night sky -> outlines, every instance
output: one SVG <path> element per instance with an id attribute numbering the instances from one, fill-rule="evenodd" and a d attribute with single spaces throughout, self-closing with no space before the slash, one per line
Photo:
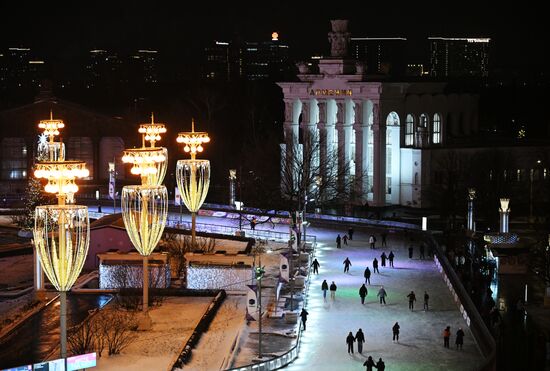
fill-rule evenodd
<path id="1" fill-rule="evenodd" d="M 194 53 L 204 42 L 214 39 L 230 40 L 237 32 L 244 40 L 268 40 L 272 31 L 277 30 L 282 40 L 290 45 L 295 59 L 304 58 L 314 53 L 327 52 L 329 47 L 325 34 L 330 30 L 329 20 L 337 18 L 349 19 L 352 36 L 403 36 L 409 38 L 409 55 L 414 59 L 424 56 L 425 40 L 426 36 L 487 36 L 493 38 L 493 60 L 498 66 L 539 68 L 547 63 L 548 43 L 543 37 L 546 23 L 542 16 L 546 13 L 541 9 L 508 7 L 499 3 L 499 8 L 462 2 L 458 6 L 442 7 L 448 2 L 440 2 L 434 7 L 427 2 L 417 1 L 405 6 L 394 2 L 346 1 L 344 5 L 329 6 L 325 3 L 284 1 L 265 3 L 256 2 L 249 6 L 208 3 L 208 5 L 183 7 L 151 1 L 146 6 L 128 2 L 95 2 L 58 4 L 39 2 L 10 2 L 0 4 L 2 19 L 0 23 L 0 48 L 15 46 L 31 47 L 36 56 L 51 60 L 53 56 L 63 59 L 86 52 L 93 48 L 113 49 L 124 52 L 144 48 L 158 49 L 165 56 L 185 58 Z"/>

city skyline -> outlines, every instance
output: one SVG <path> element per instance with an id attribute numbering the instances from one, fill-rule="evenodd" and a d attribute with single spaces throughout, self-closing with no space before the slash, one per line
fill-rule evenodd
<path id="1" fill-rule="evenodd" d="M 3 37 L 2 47 L 29 47 L 44 59 L 66 59 L 92 49 L 115 49 L 125 53 L 135 49 L 155 49 L 174 60 L 187 60 L 203 47 L 205 42 L 216 39 L 230 40 L 235 37 L 255 41 L 269 40 L 272 31 L 277 31 L 281 41 L 288 43 L 295 59 L 303 59 L 315 53 L 328 53 L 328 42 L 318 35 L 328 32 L 330 28 L 329 19 L 350 19 L 350 30 L 353 37 L 407 37 L 410 43 L 408 52 L 414 62 L 424 57 L 424 42 L 427 37 L 488 37 L 494 40 L 494 58 L 504 67 L 544 67 L 545 61 L 541 48 L 545 48 L 544 40 L 543 23 L 537 21 L 538 13 L 526 14 L 528 10 L 500 8 L 499 12 L 483 6 L 439 9 L 430 6 L 393 9 L 389 6 L 376 4 L 362 5 L 334 6 L 329 9 L 300 5 L 289 8 L 283 5 L 269 5 L 260 9 L 241 6 L 228 7 L 220 5 L 211 9 L 197 9 L 181 11 L 168 6 L 152 5 L 148 8 L 136 6 L 130 7 L 120 3 L 106 7 L 100 4 L 72 6 L 3 4 L 4 14 L 13 14 L 0 27 Z"/>

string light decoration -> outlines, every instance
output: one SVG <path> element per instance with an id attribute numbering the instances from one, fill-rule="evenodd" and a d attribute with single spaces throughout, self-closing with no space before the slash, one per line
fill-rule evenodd
<path id="1" fill-rule="evenodd" d="M 196 242 L 196 214 L 202 205 L 208 192 L 210 180 L 210 162 L 206 160 L 195 159 L 197 154 L 203 152 L 203 144 L 211 142 L 207 132 L 195 132 L 194 127 L 194 120 L 192 120 L 192 132 L 182 132 L 178 133 L 177 142 L 185 145 L 183 149 L 186 153 L 190 153 L 191 159 L 178 160 L 176 167 L 176 175 L 177 185 L 183 201 L 186 206 L 191 213 L 192 219 L 192 226 L 191 230 L 192 236 L 192 245 L 195 246 Z"/>
<path id="2" fill-rule="evenodd" d="M 166 148 L 162 147 L 155 147 L 156 142 L 161 141 L 161 134 L 165 134 L 167 130 L 164 124 L 154 122 L 154 114 L 151 115 L 151 123 L 146 123 L 140 124 L 138 131 L 142 136 L 142 148 L 126 149 L 123 151 L 122 162 L 132 164 L 131 173 L 142 177 L 142 185 L 161 185 L 166 174 L 168 159 L 168 153 Z M 151 144 L 148 148 L 146 145 L 146 140 Z"/>
<path id="3" fill-rule="evenodd" d="M 141 124 L 138 131 L 142 136 L 142 148 L 124 150 L 122 161 L 133 165 L 130 173 L 141 176 L 141 185 L 127 186 L 123 187 L 121 200 L 123 220 L 129 237 L 137 251 L 143 256 L 143 311 L 144 315 L 140 323 L 140 328 L 144 330 L 151 329 L 151 320 L 148 314 L 148 294 L 149 284 L 148 261 L 149 256 L 155 249 L 163 233 L 166 223 L 168 208 L 168 193 L 165 186 L 161 185 L 166 173 L 168 153 L 166 148 L 155 147 L 155 143 L 161 140 L 161 134 L 166 133 L 165 124 L 154 123 L 154 115 L 151 114 L 151 123 Z M 145 141 L 150 142 L 150 147 L 146 147 Z"/>
<path id="4" fill-rule="evenodd" d="M 50 120 L 40 120 L 39 126 L 50 139 L 48 143 L 48 161 L 40 161 L 36 163 L 35 177 L 48 179 L 45 192 L 57 194 L 58 204 L 54 205 L 37 206 L 35 210 L 34 242 L 41 266 L 50 281 L 60 293 L 61 358 L 65 358 L 67 353 L 66 316 L 66 292 L 70 290 L 80 273 L 87 255 L 89 244 L 89 226 L 88 207 L 79 205 L 65 205 L 67 198 L 72 199 L 73 194 L 78 191 L 78 187 L 75 183 L 75 179 L 89 176 L 89 172 L 86 168 L 84 161 L 65 161 L 64 143 L 60 142 L 54 142 L 54 138 L 65 125 L 62 120 L 53 119 L 53 115 L 50 111 Z"/>

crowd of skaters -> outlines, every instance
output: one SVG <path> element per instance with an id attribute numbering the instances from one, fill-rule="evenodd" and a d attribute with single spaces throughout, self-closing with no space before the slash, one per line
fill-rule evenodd
<path id="1" fill-rule="evenodd" d="M 354 343 L 357 342 L 357 351 L 362 354 L 365 341 L 365 335 L 360 327 L 355 336 L 351 330 L 346 338 L 346 343 L 348 347 L 348 353 L 354 354 Z M 368 295 L 368 290 L 367 285 L 371 286 L 371 271 L 367 265 L 364 271 L 365 284 L 364 282 L 359 289 L 359 294 L 362 306 L 365 304 L 365 300 Z M 337 285 L 333 280 L 329 287 L 325 278 L 321 285 L 325 302 L 326 300 L 326 293 L 330 290 L 330 297 L 332 301 L 336 300 L 336 296 Z M 391 249 L 388 255 L 384 250 L 380 256 L 380 267 L 386 267 L 386 260 L 390 268 L 394 268 L 395 253 Z M 385 370 L 385 365 L 381 357 L 378 362 L 374 362 L 371 355 L 367 359 L 363 364 L 367 370 L 372 370 L 374 366 L 379 370 Z M 336 240 L 336 248 L 342 248 L 341 242 L 343 241 L 344 245 L 348 245 L 348 240 L 352 240 L 354 231 L 352 227 L 349 227 L 347 235 L 340 236 L 338 233 Z M 386 305 L 386 299 L 389 295 L 382 284 L 377 292 L 377 297 L 380 301 L 380 305 Z M 465 333 L 460 327 L 456 334 L 456 349 L 462 349 L 463 341 Z M 449 349 L 449 344 L 451 333 L 451 329 L 448 325 L 443 331 L 444 347 Z M 414 312 L 414 306 L 417 299 L 415 293 L 412 289 L 407 296 L 410 310 Z M 393 342 L 399 342 L 400 325 L 397 321 L 392 327 Z M 429 311 L 429 295 L 427 291 L 424 291 L 423 302 L 423 311 Z M 343 262 L 344 268 L 344 273 L 349 273 L 352 262 L 347 256 Z M 369 244 L 371 249 L 376 249 L 376 237 L 372 233 L 369 237 Z M 372 273 L 379 273 L 379 260 L 375 257 L 372 263 L 373 270 Z M 312 264 L 314 274 L 319 274 L 320 263 L 315 258 Z M 423 243 L 419 244 L 419 259 L 425 259 L 425 247 Z M 305 330 L 308 312 L 303 309 L 301 313 L 303 328 Z M 387 247 L 387 232 L 381 233 L 381 247 Z M 413 259 L 414 250 L 412 237 L 408 249 L 409 255 L 409 259 Z"/>

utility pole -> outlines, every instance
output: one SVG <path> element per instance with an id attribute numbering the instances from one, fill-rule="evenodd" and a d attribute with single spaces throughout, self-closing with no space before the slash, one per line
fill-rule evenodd
<path id="1" fill-rule="evenodd" d="M 261 255 L 263 251 L 266 242 L 260 240 L 256 249 L 256 251 L 259 255 L 258 268 L 257 266 L 255 270 L 257 283 L 258 283 L 258 312 L 259 310 L 258 317 L 259 340 L 258 345 L 258 358 L 262 358 L 262 310 L 261 297 L 262 299 L 261 290 L 262 286 L 261 281 L 265 272 L 264 268 L 261 264 Z"/>
<path id="2" fill-rule="evenodd" d="M 290 292 L 290 310 L 293 311 L 294 305 L 293 293 L 294 291 L 293 265 L 293 244 L 294 240 L 292 232 L 292 228 L 290 225 L 289 230 L 289 243 L 288 241 L 289 249 L 289 270 Z"/>

